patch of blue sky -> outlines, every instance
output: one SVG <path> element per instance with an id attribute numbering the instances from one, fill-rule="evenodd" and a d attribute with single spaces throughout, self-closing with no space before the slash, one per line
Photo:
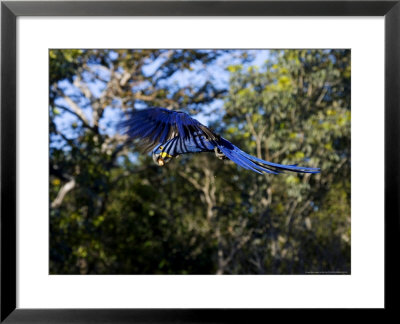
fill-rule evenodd
<path id="1" fill-rule="evenodd" d="M 133 164 L 135 164 L 139 162 L 139 153 L 137 152 L 128 152 L 126 155 L 122 156 L 118 156 L 116 162 L 117 160 L 117 164 L 122 165 L 126 164 L 125 163 L 125 159 L 128 158 L 129 161 Z"/>
<path id="2" fill-rule="evenodd" d="M 66 112 L 64 112 L 54 117 L 54 122 L 56 123 L 57 127 L 58 130 L 70 138 L 73 134 L 69 134 L 70 132 L 71 125 L 72 125 L 79 122 L 79 119 L 74 115 L 70 113 Z"/>
<path id="3" fill-rule="evenodd" d="M 58 87 L 63 90 L 63 93 L 68 96 L 72 95 L 76 95 L 77 94 L 77 90 L 76 87 L 67 80 L 66 79 L 58 82 Z"/>
<path id="4" fill-rule="evenodd" d="M 158 57 L 154 60 L 152 61 L 149 59 L 147 60 L 145 65 L 142 67 L 142 71 L 143 75 L 148 76 L 146 77 L 154 75 L 156 72 L 165 61 L 167 60 L 168 52 L 164 52 Z"/>
<path id="5" fill-rule="evenodd" d="M 99 98 L 106 87 L 109 80 L 111 76 L 109 70 L 98 64 L 87 64 L 91 71 L 83 71 L 82 76 L 83 80 L 88 87 L 94 97 Z"/>
<path id="6" fill-rule="evenodd" d="M 88 68 L 89 67 L 91 72 L 97 76 L 99 78 L 105 82 L 107 82 L 110 80 L 111 74 L 109 70 L 102 65 L 100 64 L 88 64 Z"/>
<path id="7" fill-rule="evenodd" d="M 148 105 L 144 102 L 140 101 L 136 101 L 138 102 L 135 102 L 135 109 L 143 109 L 148 108 Z"/>
<path id="8" fill-rule="evenodd" d="M 206 71 L 205 70 L 201 71 L 198 70 L 194 71 L 182 70 L 184 71 L 177 71 L 168 79 L 163 80 L 158 84 L 162 87 L 171 86 L 177 88 L 183 88 L 192 85 L 199 87 L 206 81 L 205 75 Z"/>
<path id="9" fill-rule="evenodd" d="M 243 64 L 243 68 L 247 69 L 251 66 L 255 66 L 259 69 L 262 69 L 266 61 L 270 59 L 271 55 L 269 50 L 251 50 L 247 51 L 239 50 L 235 50 L 223 54 L 219 57 L 211 65 L 205 65 L 200 62 L 191 65 L 192 70 L 178 71 L 173 74 L 168 80 L 164 80 L 160 82 L 160 86 L 172 88 L 176 91 L 190 85 L 199 88 L 207 81 L 212 82 L 212 83 L 216 89 L 225 89 L 229 88 L 230 72 L 226 69 L 231 65 L 239 65 L 242 61 L 241 55 L 245 52 L 252 58 L 247 63 Z M 224 106 L 224 100 L 218 99 L 209 104 L 203 105 L 201 112 L 194 117 L 206 125 L 222 118 L 224 113 L 223 104 Z"/>
<path id="10" fill-rule="evenodd" d="M 63 117 L 57 116 L 54 118 L 54 122 L 56 123 L 58 131 L 64 135 L 67 139 L 73 140 L 77 138 L 78 136 L 77 130 L 70 126 L 75 123 L 79 124 L 80 122 L 70 114 L 65 114 Z M 52 148 L 68 150 L 70 149 L 63 138 L 59 135 L 53 134 L 50 138 L 49 146 Z"/>
<path id="11" fill-rule="evenodd" d="M 256 66 L 261 69 L 264 65 L 265 66 L 266 61 L 271 59 L 271 51 L 269 50 L 257 50 L 255 53 L 255 55 L 254 59 L 251 63 L 244 65 L 247 67 L 252 66 Z"/>
<path id="12" fill-rule="evenodd" d="M 209 104 L 205 104 L 203 107 L 202 111 L 194 116 L 198 121 L 207 126 L 220 120 L 223 115 L 223 105 L 224 101 L 221 99 L 217 99 L 215 100 Z"/>
<path id="13" fill-rule="evenodd" d="M 146 89 L 150 87 L 151 85 L 150 81 L 146 80 L 144 81 L 135 83 L 132 87 L 132 91 L 136 91 L 136 92 L 145 90 Z"/>
<path id="14" fill-rule="evenodd" d="M 79 97 L 76 97 L 81 99 L 79 100 L 74 100 L 79 107 L 82 111 L 85 117 L 89 123 L 90 125 L 92 122 L 92 110 L 90 105 L 88 101 L 83 98 Z M 61 107 L 65 107 L 73 111 L 73 109 L 67 102 L 64 98 L 60 97 L 57 97 L 55 101 L 55 105 Z M 60 115 L 58 116 L 62 116 L 66 115 L 68 119 L 68 116 L 74 116 L 75 120 L 79 120 L 76 116 L 76 115 L 60 108 L 59 107 Z M 76 96 L 72 96 L 70 97 L 74 97 Z"/>
<path id="15" fill-rule="evenodd" d="M 99 123 L 100 132 L 109 136 L 114 136 L 117 132 L 118 127 L 117 126 L 121 121 L 124 117 L 124 114 L 121 108 L 115 107 L 106 107 L 104 111 L 103 116 L 100 120 Z"/>
<path id="16" fill-rule="evenodd" d="M 71 148 L 70 147 L 65 145 L 66 143 L 64 139 L 59 135 L 58 134 L 54 134 L 50 136 L 49 146 L 51 150 L 53 148 L 57 149 L 61 149 L 63 148 L 67 151 L 71 150 Z"/>
<path id="17" fill-rule="evenodd" d="M 116 52 L 112 50 L 108 53 L 109 58 L 112 60 L 116 60 L 118 58 L 119 54 Z"/>
<path id="18" fill-rule="evenodd" d="M 86 81 L 85 79 L 85 83 L 86 85 L 89 89 L 94 98 L 100 98 L 100 97 L 102 93 L 105 89 L 107 85 L 108 84 L 104 82 L 99 80 L 94 79 L 93 81 Z"/>

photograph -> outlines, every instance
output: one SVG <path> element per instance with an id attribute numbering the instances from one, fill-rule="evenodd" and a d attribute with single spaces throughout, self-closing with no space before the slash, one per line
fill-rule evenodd
<path id="1" fill-rule="evenodd" d="M 351 275 L 351 50 L 344 48 L 248 49 L 190 49 L 50 48 L 48 52 L 49 70 L 49 275 Z"/>

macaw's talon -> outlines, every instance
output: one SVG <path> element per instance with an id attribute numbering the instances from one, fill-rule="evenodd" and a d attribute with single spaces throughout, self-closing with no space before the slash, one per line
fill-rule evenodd
<path id="1" fill-rule="evenodd" d="M 222 153 L 220 149 L 217 147 L 215 147 L 214 150 L 215 154 L 218 159 L 223 160 L 227 159 L 227 158 L 224 153 Z"/>

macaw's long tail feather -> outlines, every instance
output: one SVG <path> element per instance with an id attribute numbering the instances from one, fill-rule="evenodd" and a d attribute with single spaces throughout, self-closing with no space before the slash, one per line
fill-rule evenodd
<path id="1" fill-rule="evenodd" d="M 274 163 L 267 161 L 259 159 L 246 153 L 242 151 L 241 151 L 243 155 L 259 164 L 278 169 L 279 170 L 296 172 L 303 173 L 320 173 L 320 169 L 318 168 L 314 168 L 298 166 L 297 164 L 289 165 L 285 165 Z M 236 148 L 239 150 L 241 149 Z"/>
<path id="2" fill-rule="evenodd" d="M 231 160 L 237 164 L 247 169 L 260 173 L 264 172 L 269 173 L 275 174 L 280 173 L 284 171 L 288 171 L 302 173 L 319 173 L 321 169 L 317 168 L 313 168 L 303 167 L 295 165 L 283 165 L 274 163 L 259 159 L 246 153 L 228 141 L 221 137 L 216 143 L 219 149 Z"/>

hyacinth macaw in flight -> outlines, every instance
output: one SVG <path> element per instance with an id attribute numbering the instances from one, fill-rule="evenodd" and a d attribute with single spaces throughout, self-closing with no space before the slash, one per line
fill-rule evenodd
<path id="1" fill-rule="evenodd" d="M 155 163 L 160 166 L 163 166 L 174 158 L 187 153 L 214 152 L 219 159 L 229 159 L 244 168 L 262 174 L 263 172 L 275 174 L 285 171 L 289 171 L 301 173 L 320 173 L 319 168 L 312 168 L 293 165 L 283 165 L 270 162 L 257 158 L 246 153 L 195 119 L 183 112 L 170 110 L 163 108 L 147 108 L 130 112 L 128 118 L 118 125 L 128 136 L 132 140 L 137 140 L 139 144 L 146 153 L 152 150 L 152 156 Z"/>

